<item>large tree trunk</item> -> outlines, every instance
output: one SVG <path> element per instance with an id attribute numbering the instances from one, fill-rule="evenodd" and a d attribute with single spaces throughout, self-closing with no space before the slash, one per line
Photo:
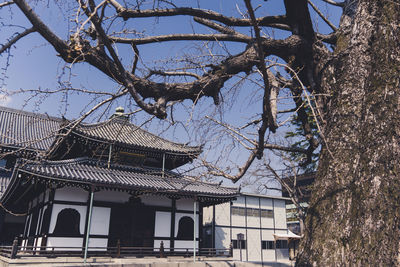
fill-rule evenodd
<path id="1" fill-rule="evenodd" d="M 303 249 L 298 261 L 299 266 L 399 266 L 400 218 L 400 92 L 399 84 L 400 72 L 400 5 L 398 0 L 360 0 L 346 2 L 346 9 L 342 21 L 335 56 L 322 73 L 322 88 L 327 89 L 331 96 L 326 115 L 326 126 L 324 132 L 326 144 L 323 149 L 306 222 L 306 235 L 302 242 Z"/>

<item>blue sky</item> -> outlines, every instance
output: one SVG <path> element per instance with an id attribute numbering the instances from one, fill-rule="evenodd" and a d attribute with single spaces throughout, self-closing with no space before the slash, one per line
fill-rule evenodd
<path id="1" fill-rule="evenodd" d="M 1 80 L 0 104 L 19 109 L 22 108 L 56 116 L 64 115 L 68 118 L 76 118 L 83 111 L 94 105 L 97 100 L 82 94 L 58 94 L 44 99 L 40 98 L 34 98 L 25 106 L 29 94 L 12 95 L 5 98 L 4 94 L 21 89 L 27 90 L 40 88 L 54 90 L 60 88 L 60 81 L 64 82 L 68 81 L 73 88 L 84 88 L 95 91 L 117 91 L 118 85 L 96 69 L 86 64 L 74 64 L 71 69 L 65 68 L 65 64 L 56 54 L 55 50 L 43 40 L 39 34 L 34 33 L 19 41 L 10 51 L 11 58 L 6 55 L 0 56 Z M 163 136 L 184 143 L 190 141 L 194 144 L 210 141 L 206 146 L 211 158 L 216 157 L 220 152 L 217 147 L 222 141 L 217 138 L 211 142 L 216 133 L 211 132 L 197 136 L 198 123 L 204 123 L 205 114 L 211 115 L 220 120 L 239 126 L 246 122 L 250 116 L 259 113 L 260 107 L 257 88 L 250 82 L 245 82 L 236 90 L 231 88 L 239 79 L 233 80 L 227 83 L 223 92 L 225 102 L 219 107 L 215 107 L 211 99 L 202 99 L 195 108 L 192 116 L 191 102 L 185 101 L 182 106 L 175 109 L 174 118 L 182 122 L 170 128 L 156 120 L 147 126 L 154 132 L 162 132 Z M 147 67 L 159 66 L 168 68 L 168 63 L 160 63 L 160 60 L 181 58 L 184 53 L 195 55 L 199 52 L 199 48 L 208 49 L 200 42 L 166 42 L 164 43 L 139 46 L 141 60 L 139 64 L 140 69 L 145 71 Z M 199 25 L 186 16 L 173 17 L 175 18 L 145 19 L 137 19 L 127 22 L 128 27 L 152 36 L 161 34 L 180 33 L 210 33 L 209 29 Z M 70 20 L 74 18 L 71 11 L 73 2 L 59 3 L 51 1 L 39 1 L 33 8 L 43 18 L 60 37 L 67 39 L 69 30 L 74 30 L 74 24 Z M 208 0 L 206 1 L 173 1 L 177 5 L 197 7 L 205 9 L 211 9 L 229 16 L 240 17 L 240 12 L 245 13 L 244 1 Z M 20 27 L 9 26 L 9 24 L 30 27 L 29 23 L 14 6 L 0 9 L 0 39 L 2 43 L 16 32 L 21 32 Z M 256 15 L 276 15 L 284 13 L 283 0 L 270 0 L 268 1 L 252 1 L 253 7 L 257 7 Z M 327 5 L 320 0 L 314 0 L 315 4 L 338 25 L 340 11 L 337 7 L 328 9 Z M 131 65 L 133 55 L 130 46 L 118 46 L 118 53 L 125 65 Z M 236 147 L 225 164 L 238 164 L 246 158 L 246 152 Z M 243 50 L 245 44 L 229 43 L 224 43 L 232 55 Z M 124 99 L 110 106 L 111 111 L 120 105 L 132 110 L 136 109 L 134 103 L 130 103 L 128 99 Z M 314 23 L 321 33 L 325 33 L 330 30 L 312 11 Z M 287 33 L 265 29 L 265 33 L 276 38 L 285 38 Z M 145 114 L 136 114 L 132 120 L 137 124 L 141 124 L 150 117 Z M 288 129 L 283 128 L 279 133 L 271 138 L 281 139 L 282 132 Z M 100 112 L 89 121 L 102 120 L 106 117 L 99 118 Z M 214 53 L 223 53 L 223 48 L 215 48 Z M 125 25 L 121 23 L 114 26 L 116 30 Z M 236 29 L 248 34 L 248 28 Z M 60 104 L 68 96 L 68 105 Z M 273 163 L 279 166 L 279 161 Z M 190 119 L 194 123 L 187 123 Z M 210 42 L 209 46 L 216 45 Z M 222 108 L 223 114 L 219 113 Z"/>

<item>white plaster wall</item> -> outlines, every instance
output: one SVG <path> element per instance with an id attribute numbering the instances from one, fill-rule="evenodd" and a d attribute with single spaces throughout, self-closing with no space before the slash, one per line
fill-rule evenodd
<path id="1" fill-rule="evenodd" d="M 261 261 L 261 252 L 262 248 L 261 245 L 260 230 L 252 229 L 248 229 L 247 232 L 248 238 L 247 242 L 248 258 L 249 261 Z"/>
<path id="2" fill-rule="evenodd" d="M 130 196 L 131 195 L 125 192 L 114 191 L 102 190 L 104 191 L 95 192 L 94 195 L 94 201 L 101 201 L 119 203 L 124 203 L 128 201 Z"/>
<path id="3" fill-rule="evenodd" d="M 35 244 L 36 244 L 35 250 L 38 251 L 36 250 L 40 250 L 41 243 L 42 241 L 42 237 L 38 237 L 40 238 L 35 238 L 34 243 Z"/>
<path id="4" fill-rule="evenodd" d="M 233 240 L 237 240 L 237 234 L 241 233 L 244 235 L 244 239 L 247 240 L 248 240 L 248 237 L 246 235 L 246 229 L 244 228 L 233 228 L 232 231 L 232 238 Z M 233 257 L 235 260 L 239 260 L 240 258 L 240 250 L 238 249 L 233 249 Z M 246 249 L 242 249 L 242 260 L 247 261 L 246 253 Z"/>
<path id="5" fill-rule="evenodd" d="M 262 240 L 267 241 L 273 241 L 274 239 L 274 235 L 273 237 L 274 231 L 275 230 L 262 230 Z"/>
<path id="6" fill-rule="evenodd" d="M 193 205 L 194 200 L 192 199 L 182 198 L 184 199 L 178 199 L 176 202 L 176 209 L 178 210 L 193 211 L 193 209 L 194 203 Z M 196 211 L 198 211 L 199 210 L 198 201 L 196 204 Z"/>
<path id="7" fill-rule="evenodd" d="M 108 235 L 109 231 L 110 218 L 111 208 L 103 207 L 93 207 L 91 222 L 90 234 L 99 235 Z"/>
<path id="8" fill-rule="evenodd" d="M 275 249 L 270 249 L 268 250 L 262 250 L 263 252 L 263 260 L 266 261 L 274 261 L 276 260 L 275 253 Z M 274 230 L 262 230 L 262 240 L 265 241 L 274 241 L 274 236 L 273 238 Z"/>
<path id="9" fill-rule="evenodd" d="M 217 225 L 230 226 L 230 202 L 226 203 L 225 203 L 218 205 L 215 206 L 215 224 Z M 212 210 L 211 211 L 212 213 Z M 211 215 L 212 217 L 212 214 Z"/>
<path id="10" fill-rule="evenodd" d="M 189 252 L 190 251 L 193 251 L 193 241 L 191 240 L 175 240 L 174 246 L 176 251 L 180 251 L 179 249 L 183 249 L 181 251 L 186 251 L 187 248 Z M 196 241 L 196 251 L 199 247 L 199 243 L 200 242 Z"/>
<path id="11" fill-rule="evenodd" d="M 274 210 L 275 224 L 275 228 L 287 228 L 286 219 L 286 208 L 285 201 L 283 200 L 274 199 Z"/>
<path id="12" fill-rule="evenodd" d="M 258 210 L 259 206 L 259 197 L 251 196 L 246 196 L 246 206 L 249 208 L 257 208 Z"/>
<path id="13" fill-rule="evenodd" d="M 66 208 L 71 208 L 75 209 L 79 212 L 80 216 L 80 233 L 83 234 L 84 234 L 85 225 L 86 213 L 86 206 L 70 205 L 58 204 L 54 204 L 53 207 L 51 217 L 49 233 L 53 233 L 56 224 L 57 218 L 57 217 L 60 211 Z"/>
<path id="14" fill-rule="evenodd" d="M 89 241 L 88 246 L 88 250 L 93 251 L 106 251 L 107 249 L 108 239 L 106 238 L 90 238 Z"/>
<path id="15" fill-rule="evenodd" d="M 204 207 L 203 210 L 203 225 L 212 224 L 213 211 L 213 207 L 211 206 L 209 207 Z"/>
<path id="16" fill-rule="evenodd" d="M 66 201 L 85 202 L 85 204 L 88 200 L 89 193 L 86 191 L 80 188 L 72 187 L 62 187 L 64 188 L 56 189 L 54 198 L 55 200 Z"/>
<path id="17" fill-rule="evenodd" d="M 273 203 L 272 199 L 268 198 L 262 198 L 260 199 L 261 209 L 273 210 Z M 262 224 L 262 228 L 272 228 L 274 227 L 274 223 L 273 218 L 268 218 L 262 217 L 261 220 Z"/>
<path id="18" fill-rule="evenodd" d="M 263 209 L 267 209 L 271 210 L 273 209 L 272 200 L 271 198 L 261 198 L 260 200 L 261 208 Z"/>
<path id="19" fill-rule="evenodd" d="M 269 250 L 263 250 L 263 261 L 266 262 L 270 261 L 271 262 L 276 260 L 275 255 L 275 249 L 271 249 Z"/>
<path id="20" fill-rule="evenodd" d="M 241 215 L 232 215 L 232 226 L 236 226 L 245 227 L 246 223 L 246 217 Z M 235 203 L 234 205 L 231 207 L 235 207 Z"/>
<path id="21" fill-rule="evenodd" d="M 235 199 L 233 202 L 233 206 L 245 207 L 245 197 L 243 196 L 238 196 L 236 201 Z"/>
<path id="22" fill-rule="evenodd" d="M 47 242 L 47 247 L 68 247 L 69 250 L 82 250 L 83 240 L 84 239 L 79 237 L 75 238 L 57 237 L 48 237 Z M 57 250 L 65 250 L 65 248 L 60 248 L 58 249 L 54 249 Z M 53 248 L 47 248 L 47 250 L 51 250 Z"/>
<path id="23" fill-rule="evenodd" d="M 289 249 L 277 249 L 276 252 L 277 258 L 278 260 L 287 259 L 289 258 Z"/>
<path id="24" fill-rule="evenodd" d="M 249 208 L 253 208 L 257 209 L 258 212 L 259 210 L 259 198 L 257 197 L 252 197 L 246 196 L 246 207 Z M 247 216 L 247 226 L 250 227 L 260 227 L 260 219 L 259 212 L 257 217 L 251 216 Z"/>
<path id="25" fill-rule="evenodd" d="M 140 197 L 143 204 L 151 206 L 156 206 L 171 207 L 172 205 L 172 200 L 166 197 L 149 195 L 145 195 Z"/>
<path id="26" fill-rule="evenodd" d="M 230 228 L 228 227 L 220 227 L 216 226 L 215 229 L 215 248 L 220 249 L 228 249 L 230 246 L 231 241 L 230 236 Z"/>
<path id="27" fill-rule="evenodd" d="M 232 226 L 238 226 L 245 227 L 245 216 L 237 215 L 232 215 Z M 244 208 L 246 207 L 245 202 L 245 198 L 244 196 L 240 196 L 236 199 L 238 200 L 233 201 L 233 203 L 232 207 L 240 207 Z"/>
<path id="28" fill-rule="evenodd" d="M 179 224 L 179 220 L 183 217 L 189 217 L 193 219 L 193 214 L 180 213 L 176 213 L 175 218 L 175 237 L 177 237 Z M 199 236 L 198 229 L 199 231 L 199 217 L 197 213 L 196 216 L 196 221 L 194 223 L 196 224 L 196 228 L 195 235 L 197 239 Z"/>
<path id="29" fill-rule="evenodd" d="M 155 249 L 159 249 L 160 247 L 161 241 L 163 241 L 164 245 L 164 249 L 168 249 L 169 251 L 170 245 L 170 241 L 166 240 L 154 240 L 154 247 Z"/>
<path id="30" fill-rule="evenodd" d="M 169 212 L 165 212 L 157 211 L 155 217 L 155 234 L 154 232 L 155 237 L 170 237 L 171 227 L 171 213 Z"/>

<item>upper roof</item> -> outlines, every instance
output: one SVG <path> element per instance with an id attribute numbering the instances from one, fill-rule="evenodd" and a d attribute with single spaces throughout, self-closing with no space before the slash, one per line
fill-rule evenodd
<path id="1" fill-rule="evenodd" d="M 197 146 L 188 146 L 183 144 L 175 143 L 157 136 L 144 130 L 133 124 L 123 117 L 115 116 L 106 121 L 94 124 L 82 124 L 75 128 L 74 132 L 99 141 L 103 141 L 111 143 L 115 143 L 129 146 L 133 146 L 137 148 L 149 148 L 153 150 L 164 151 L 172 153 L 198 156 L 201 152 L 201 147 Z"/>
<path id="2" fill-rule="evenodd" d="M 117 188 L 123 190 L 132 191 L 139 190 L 143 192 L 160 193 L 180 195 L 194 195 L 200 197 L 234 197 L 238 194 L 238 190 L 233 188 L 220 187 L 219 185 L 202 182 L 194 179 L 170 172 L 165 173 L 165 177 L 163 177 L 159 170 L 144 168 L 137 168 L 119 165 L 111 165 L 108 167 L 106 162 L 85 158 L 78 158 L 78 159 L 55 161 L 44 161 L 40 162 L 24 160 L 20 161 L 14 174 L 23 172 L 28 173 L 41 178 L 50 180 L 56 183 L 86 184 L 101 188 Z"/>
<path id="3" fill-rule="evenodd" d="M 62 120 L 58 118 L 51 117 L 46 115 L 32 113 L 13 109 L 0 106 L 0 145 L 8 147 L 29 149 L 30 150 L 47 150 L 54 141 Z"/>
<path id="4" fill-rule="evenodd" d="M 0 146 L 45 151 L 49 149 L 55 140 L 57 134 L 65 123 L 65 120 L 59 118 L 51 117 L 47 115 L 39 114 L 17 110 L 0 106 Z M 92 140 L 122 145 L 138 149 L 150 149 L 150 150 L 195 157 L 201 153 L 201 147 L 197 146 L 189 146 L 172 142 L 152 134 L 131 123 L 127 120 L 116 116 L 104 122 L 93 124 L 79 124 L 72 132 Z"/>

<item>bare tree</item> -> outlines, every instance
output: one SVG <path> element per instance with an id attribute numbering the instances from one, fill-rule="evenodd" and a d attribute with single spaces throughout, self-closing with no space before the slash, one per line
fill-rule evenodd
<path id="1" fill-rule="evenodd" d="M 163 120 L 171 109 L 169 119 L 174 120 L 174 105 L 192 100 L 194 106 L 207 97 L 212 98 L 215 105 L 227 105 L 227 101 L 239 96 L 238 91 L 247 89 L 250 83 L 258 89 L 250 98 L 257 99 L 258 109 L 243 126 L 227 124 L 217 117 L 210 120 L 230 129 L 233 138 L 247 149 L 248 158 L 236 172 L 215 167 L 209 171 L 237 182 L 249 169 L 256 159 L 262 159 L 265 150 L 296 152 L 306 154 L 304 165 L 310 163 L 314 152 L 322 144 L 318 173 L 308 214 L 303 249 L 297 263 L 304 265 L 399 265 L 400 216 L 398 170 L 400 149 L 398 144 L 399 132 L 399 62 L 400 10 L 398 0 L 346 0 L 342 2 L 322 0 L 325 4 L 343 10 L 340 25 L 333 25 L 318 7 L 317 1 L 295 0 L 283 0 L 284 8 L 282 15 L 266 16 L 268 1 L 255 8 L 249 0 L 237 5 L 237 15 L 227 15 L 213 10 L 200 8 L 200 3 L 179 7 L 172 1 L 156 1 L 149 6 L 147 2 L 107 0 L 78 0 L 72 9 L 74 29 L 63 40 L 25 0 L 15 0 L 2 3 L 0 8 L 19 9 L 31 24 L 2 43 L 1 53 L 5 58 L 14 44 L 32 34 L 39 34 L 71 68 L 78 63 L 85 63 L 99 70 L 121 87 L 114 92 L 84 91 L 110 100 L 129 96 L 140 109 Z M 179 61 L 165 61 L 171 68 L 146 67 L 140 52 L 142 46 L 171 41 L 206 41 L 200 49 L 208 54 L 186 56 Z M 182 34 L 171 33 L 148 36 L 135 26 L 138 18 L 175 19 L 183 15 L 209 30 Z M 283 146 L 273 142 L 273 134 L 289 121 L 290 112 L 295 113 L 309 147 Z M 319 33 L 313 25 L 311 14 L 321 19 L 332 31 L 328 34 Z M 132 49 L 131 55 L 118 55 L 125 45 Z M 273 38 L 274 31 L 285 32 L 286 38 Z M 318 137 L 313 134 L 312 123 L 313 119 L 318 130 Z M 231 43 L 245 44 L 232 48 Z M 311 108 L 311 114 L 307 111 L 305 103 Z M 291 99 L 289 105 L 283 98 Z M 251 134 L 244 132 L 251 127 Z M 68 90 L 82 90 L 69 87 Z M 145 70 L 138 74 L 140 67 Z"/>

